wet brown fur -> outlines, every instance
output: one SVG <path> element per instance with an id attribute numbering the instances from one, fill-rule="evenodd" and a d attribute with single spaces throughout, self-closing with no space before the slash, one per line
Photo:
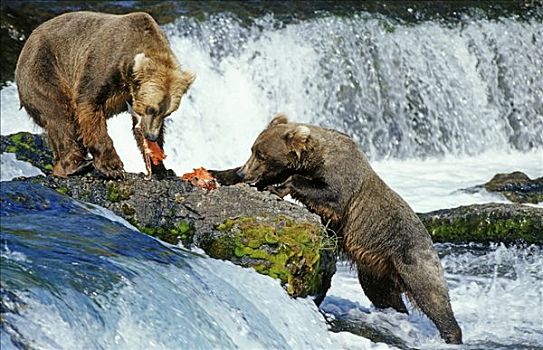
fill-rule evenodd
<path id="1" fill-rule="evenodd" d="M 67 176 L 80 170 L 85 165 L 87 153 L 92 153 L 95 167 L 108 177 L 122 177 L 123 165 L 114 148 L 113 143 L 107 132 L 106 118 L 127 110 L 127 102 L 133 104 L 133 110 L 143 117 L 143 129 L 163 146 L 163 119 L 178 108 L 181 99 L 195 78 L 189 71 L 182 71 L 163 33 L 151 16 L 143 12 L 117 15 L 89 12 L 73 12 L 58 16 L 44 23 L 33 31 L 20 54 L 16 71 L 16 78 L 21 104 L 37 124 L 46 130 L 52 146 L 56 162 L 53 171 L 54 175 Z M 156 113 L 150 116 L 147 110 L 150 105 L 156 109 Z M 142 140 L 138 140 L 138 145 L 142 147 Z"/>
<path id="2" fill-rule="evenodd" d="M 324 222 L 330 222 L 342 240 L 343 251 L 357 267 L 359 280 L 366 294 L 376 307 L 383 308 L 391 307 L 401 312 L 407 312 L 400 293 L 405 293 L 436 325 L 444 339 L 451 343 L 462 343 L 462 336 L 450 304 L 447 285 L 440 262 L 431 240 L 430 236 L 417 216 L 404 200 L 384 183 L 371 167 L 367 159 L 350 137 L 337 131 L 304 124 L 289 123 L 285 116 L 279 114 L 258 137 L 254 143 L 250 160 L 237 171 L 244 181 L 269 184 L 281 183 L 267 188 L 282 197 L 288 194 L 305 204 L 309 209 L 322 217 Z"/>

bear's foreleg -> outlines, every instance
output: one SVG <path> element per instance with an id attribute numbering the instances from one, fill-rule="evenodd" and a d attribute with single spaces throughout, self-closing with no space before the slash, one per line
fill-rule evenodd
<path id="1" fill-rule="evenodd" d="M 328 219 L 335 223 L 339 222 L 342 210 L 340 202 L 340 194 L 331 188 L 325 183 L 317 179 L 313 179 L 299 174 L 296 174 L 291 176 L 284 182 L 278 186 L 268 186 L 266 189 L 282 198 L 288 194 L 291 194 L 293 198 L 302 202 L 312 211 L 319 215 Z"/>
<path id="2" fill-rule="evenodd" d="M 77 117 L 84 146 L 88 149 L 93 156 L 94 167 L 101 172 L 105 177 L 115 179 L 120 179 L 124 178 L 124 166 L 113 145 L 113 142 L 107 132 L 107 126 L 105 113 L 100 107 L 96 108 L 91 104 L 87 103 L 81 103 L 77 109 Z"/>

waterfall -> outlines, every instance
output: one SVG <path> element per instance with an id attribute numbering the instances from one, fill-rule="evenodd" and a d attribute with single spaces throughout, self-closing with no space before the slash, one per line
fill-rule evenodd
<path id="1" fill-rule="evenodd" d="M 235 17 L 219 13 L 203 21 L 183 18 L 165 28 L 175 52 L 185 66 L 194 70 L 198 77 L 188 99 L 173 120 L 183 145 L 180 150 L 194 154 L 215 153 L 211 160 L 226 159 L 229 166 L 244 160 L 238 153 L 246 155 L 254 138 L 276 112 L 285 112 L 293 120 L 318 124 L 339 129 L 352 135 L 372 159 L 423 157 L 450 154 L 476 154 L 489 150 L 527 150 L 543 146 L 543 24 L 538 20 L 523 21 L 507 18 L 498 20 L 468 19 L 458 24 L 430 21 L 414 24 L 405 24 L 377 15 L 361 14 L 348 17 L 327 16 L 285 25 L 271 16 L 258 19 L 251 25 L 244 25 Z"/>
<path id="2" fill-rule="evenodd" d="M 283 22 L 272 15 L 261 16 L 248 23 L 231 14 L 219 13 L 202 19 L 181 17 L 164 28 L 174 52 L 184 67 L 192 70 L 198 75 L 194 84 L 182 101 L 180 109 L 168 119 L 166 140 L 167 166 L 181 172 L 199 166 L 214 168 L 235 166 L 245 162 L 254 139 L 275 113 L 284 112 L 294 121 L 314 123 L 338 129 L 352 135 L 372 160 L 438 157 L 445 155 L 476 155 L 486 151 L 507 152 L 512 150 L 525 152 L 543 147 L 543 24 L 539 18 L 519 19 L 513 17 L 490 20 L 474 16 L 455 22 L 431 20 L 414 23 L 407 23 L 377 14 L 360 13 L 347 16 L 324 15 L 310 19 Z M 131 135 L 129 118 L 126 114 L 110 120 L 109 130 L 128 171 L 144 170 L 143 163 Z M 2 131 L 29 124 L 24 113 L 19 111 L 14 85 L 2 90 Z"/>

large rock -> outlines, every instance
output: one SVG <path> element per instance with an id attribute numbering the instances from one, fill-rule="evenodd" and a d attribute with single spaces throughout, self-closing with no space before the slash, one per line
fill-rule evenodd
<path id="1" fill-rule="evenodd" d="M 195 187 L 175 177 L 145 180 L 143 174 L 128 174 L 124 181 L 105 180 L 95 175 L 59 178 L 50 176 L 16 180 L 37 183 L 79 200 L 107 208 L 125 219 L 141 231 L 171 244 L 182 242 L 185 246 L 196 246 L 202 248 L 210 257 L 228 260 L 242 266 L 255 268 L 258 272 L 279 279 L 291 296 L 302 296 L 313 295 L 318 303 L 324 298 L 335 270 L 336 253 L 334 240 L 329 239 L 318 217 L 301 207 L 282 200 L 266 192 L 259 192 L 246 185 L 222 187 L 210 192 Z M 53 159 L 45 136 L 22 132 L 0 138 L 0 153 L 14 153 L 19 160 L 27 161 L 49 175 L 52 169 Z"/>
<path id="2" fill-rule="evenodd" d="M 485 204 L 462 206 L 455 208 L 438 210 L 418 215 L 430 233 L 434 242 L 466 243 L 475 242 L 479 243 L 502 242 L 507 244 L 512 243 L 543 244 L 543 208 L 514 204 L 489 203 Z"/>
<path id="3" fill-rule="evenodd" d="M 79 200 L 107 208 L 125 219 L 141 231 L 173 244 L 181 242 L 187 246 L 194 245 L 201 248 L 211 257 L 228 260 L 242 266 L 255 268 L 258 272 L 279 279 L 290 295 L 304 297 L 312 294 L 319 303 L 324 297 L 330 285 L 331 278 L 335 271 L 336 256 L 333 241 L 328 238 L 319 218 L 301 207 L 282 200 L 268 193 L 260 192 L 246 185 L 222 187 L 210 192 L 193 186 L 176 177 L 146 180 L 143 174 L 127 174 L 126 179 L 117 181 L 107 180 L 91 175 L 63 178 L 49 176 L 15 180 L 37 183 Z"/>

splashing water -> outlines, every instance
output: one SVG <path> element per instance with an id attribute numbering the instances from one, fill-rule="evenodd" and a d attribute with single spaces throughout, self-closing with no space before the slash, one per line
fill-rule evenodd
<path id="1" fill-rule="evenodd" d="M 293 120 L 337 128 L 352 135 L 371 158 L 378 173 L 419 212 L 477 202 L 505 201 L 495 195 L 461 193 L 456 190 L 483 183 L 497 172 L 522 170 L 532 177 L 543 176 L 543 50 L 543 23 L 535 19 L 521 21 L 510 17 L 493 20 L 468 18 L 456 24 L 434 21 L 406 24 L 377 15 L 327 16 L 285 24 L 268 15 L 247 26 L 231 15 L 217 14 L 200 21 L 183 17 L 164 29 L 182 65 L 194 71 L 198 77 L 176 113 L 167 121 L 166 165 L 180 174 L 195 167 L 224 168 L 240 165 L 249 155 L 250 145 L 275 112 L 283 111 Z M 389 348 L 348 333 L 331 334 L 324 320 L 310 300 L 291 300 L 276 281 L 241 268 L 161 244 L 128 228 L 123 220 L 101 209 L 79 204 L 39 188 L 18 189 L 27 195 L 39 193 L 32 208 L 9 211 L 2 205 L 2 319 L 0 335 L 2 349 L 35 346 L 41 348 L 211 348 Z M 543 274 L 543 252 L 538 247 L 464 246 L 438 246 L 449 284 L 453 308 L 464 333 L 467 348 L 543 348 Z M 361 290 L 355 275 L 342 263 L 321 309 L 332 318 L 354 318 L 399 337 L 409 346 L 432 349 L 444 346 L 431 322 L 418 312 L 408 316 L 374 309 Z M 108 121 L 108 129 L 127 171 L 144 171 L 144 165 L 131 133 L 131 120 L 126 113 Z M 16 86 L 1 89 L 1 134 L 23 131 L 40 132 L 18 105 Z M 36 171 L 5 153 L 2 159 L 2 180 Z M 13 189 L 11 184 L 2 183 L 2 196 Z"/>
<path id="2" fill-rule="evenodd" d="M 466 246 L 436 245 L 448 282 L 453 310 L 463 330 L 465 347 L 474 349 L 535 348 L 543 346 L 543 314 L 543 252 L 540 247 L 506 247 L 502 245 L 493 245 L 489 248 L 475 245 Z M 361 291 L 355 272 L 351 270 L 348 264 L 340 264 L 332 283 L 332 288 L 321 306 L 322 310 L 339 319 L 356 319 L 372 325 L 376 328 L 385 330 L 407 341 L 408 345 L 429 349 L 444 347 L 432 322 L 420 313 L 416 311 L 408 316 L 392 311 L 376 312 L 370 302 Z"/>

